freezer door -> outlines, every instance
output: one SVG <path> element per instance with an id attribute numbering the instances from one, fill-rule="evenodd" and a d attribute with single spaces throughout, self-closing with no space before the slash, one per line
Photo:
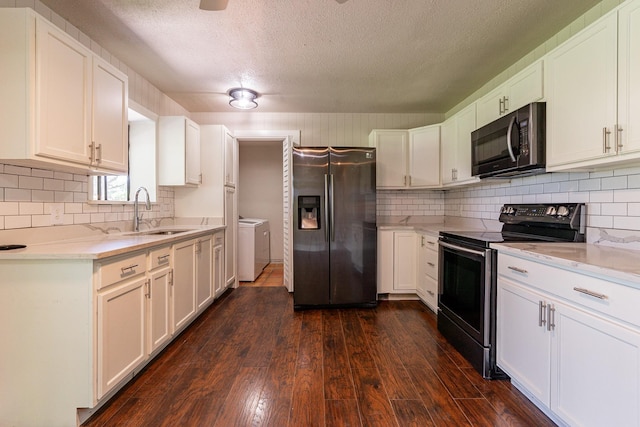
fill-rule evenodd
<path id="1" fill-rule="evenodd" d="M 332 148 L 330 156 L 330 218 L 331 228 L 330 232 L 331 284 L 331 304 L 342 305 L 375 305 L 377 300 L 376 273 L 376 184 L 375 149 L 367 148 Z"/>
<path id="2" fill-rule="evenodd" d="M 328 190 L 328 169 L 329 156 L 327 148 L 293 148 L 292 152 L 293 174 L 293 199 L 294 203 L 293 246 L 294 308 L 299 308 L 303 306 L 326 305 L 330 304 L 329 275 L 329 229 L 327 221 L 328 208 L 326 201 Z M 314 215 L 317 221 L 317 225 L 313 222 Z"/>

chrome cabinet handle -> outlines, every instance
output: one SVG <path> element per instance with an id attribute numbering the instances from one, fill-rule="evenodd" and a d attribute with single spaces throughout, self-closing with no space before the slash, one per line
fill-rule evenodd
<path id="1" fill-rule="evenodd" d="M 573 290 L 602 300 L 608 299 L 607 295 L 588 290 L 588 289 L 578 287 L 574 287 Z"/>
<path id="2" fill-rule="evenodd" d="M 545 302 L 541 300 L 539 302 L 539 327 L 542 327 L 546 322 L 545 315 L 544 317 L 545 310 L 547 306 Z"/>
<path id="3" fill-rule="evenodd" d="M 157 259 L 158 263 L 165 263 L 169 261 L 169 254 L 164 254 L 166 255 L 158 256 Z"/>
<path id="4" fill-rule="evenodd" d="M 507 268 L 511 270 L 515 271 L 522 274 L 528 274 L 528 272 L 527 270 L 512 266 L 508 266 Z"/>
<path id="5" fill-rule="evenodd" d="M 95 161 L 96 163 L 100 163 L 102 159 L 101 160 L 102 152 L 102 144 L 97 144 L 95 147 Z M 99 156 L 98 154 L 99 152 Z"/>
<path id="6" fill-rule="evenodd" d="M 428 289 L 427 293 L 432 296 L 435 296 L 435 293 L 433 291 L 429 290 Z"/>
<path id="7" fill-rule="evenodd" d="M 138 264 L 134 264 L 126 267 L 121 267 L 121 273 L 122 275 L 134 273 L 136 271 L 134 270 L 137 266 L 138 268 Z"/>
<path id="8" fill-rule="evenodd" d="M 615 136 L 616 148 L 616 153 L 617 153 L 622 150 L 623 145 L 621 141 L 622 141 L 622 137 L 621 133 L 623 129 L 622 127 L 616 124 L 614 127 Z"/>
<path id="9" fill-rule="evenodd" d="M 502 98 L 500 99 L 499 100 L 499 115 L 502 115 L 504 112 L 504 99 Z"/>
<path id="10" fill-rule="evenodd" d="M 90 149 L 89 157 L 90 163 L 92 163 L 94 162 L 95 152 L 95 141 L 88 145 L 88 146 Z"/>
<path id="11" fill-rule="evenodd" d="M 423 236 L 421 236 L 421 247 L 424 247 L 425 245 L 425 237 Z"/>
<path id="12" fill-rule="evenodd" d="M 435 264 L 431 262 L 427 262 L 427 263 L 430 267 L 435 268 Z"/>
<path id="13" fill-rule="evenodd" d="M 608 130 L 607 127 L 603 127 L 603 153 L 607 153 L 611 148 L 608 142 L 608 135 L 612 134 L 610 133 L 612 132 Z"/>
<path id="14" fill-rule="evenodd" d="M 504 96 L 503 99 L 503 108 L 505 113 L 509 111 L 509 98 L 508 96 Z"/>
<path id="15" fill-rule="evenodd" d="M 555 329 L 555 308 L 552 304 L 547 304 L 547 331 L 551 331 L 551 330 Z"/>

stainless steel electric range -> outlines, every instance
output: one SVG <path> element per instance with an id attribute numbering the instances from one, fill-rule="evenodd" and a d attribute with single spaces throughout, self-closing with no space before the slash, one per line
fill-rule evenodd
<path id="1" fill-rule="evenodd" d="M 487 379 L 505 378 L 505 374 L 496 366 L 496 288 L 497 252 L 489 246 L 493 243 L 534 241 L 557 242 L 584 242 L 585 216 L 585 205 L 576 203 L 558 204 L 506 204 L 501 208 L 499 221 L 503 223 L 501 232 L 485 232 L 469 231 L 441 232 L 439 242 L 439 272 L 438 329 L 457 350 Z"/>

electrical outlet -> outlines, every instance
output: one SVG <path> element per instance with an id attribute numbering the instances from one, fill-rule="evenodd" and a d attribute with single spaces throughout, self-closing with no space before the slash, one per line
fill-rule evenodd
<path id="1" fill-rule="evenodd" d="M 50 207 L 51 224 L 54 225 L 60 225 L 64 223 L 64 206 L 61 202 L 56 204 L 51 204 Z"/>

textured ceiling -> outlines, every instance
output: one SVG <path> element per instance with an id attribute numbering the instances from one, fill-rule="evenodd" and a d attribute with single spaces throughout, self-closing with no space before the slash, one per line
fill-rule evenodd
<path id="1" fill-rule="evenodd" d="M 230 0 L 226 11 L 216 12 L 198 10 L 199 0 L 40 0 L 191 112 L 237 111 L 228 106 L 227 90 L 241 86 L 251 88 L 261 93 L 258 112 L 350 112 L 389 113 L 446 112 L 504 69 L 538 46 L 599 1 L 591 0 L 350 0 L 343 4 L 330 0 Z"/>

